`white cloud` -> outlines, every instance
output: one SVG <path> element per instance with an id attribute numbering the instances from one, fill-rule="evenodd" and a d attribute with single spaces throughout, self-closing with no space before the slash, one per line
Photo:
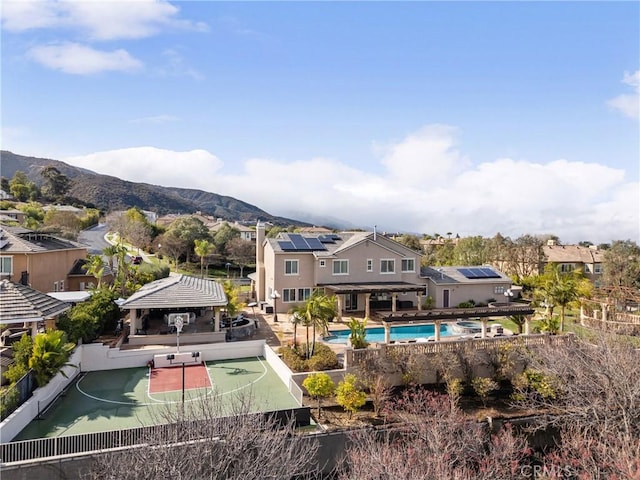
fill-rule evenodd
<path id="1" fill-rule="evenodd" d="M 120 49 L 109 52 L 97 50 L 90 47 L 74 43 L 61 43 L 33 47 L 27 52 L 27 56 L 50 69 L 59 70 L 66 73 L 83 75 L 94 74 L 106 71 L 119 71 L 130 72 L 138 70 L 143 66 L 142 62 L 131 56 L 126 50 Z"/>
<path id="2" fill-rule="evenodd" d="M 208 187 L 208 183 L 212 177 L 216 177 L 218 172 L 222 167 L 222 163 L 217 157 L 203 150 L 194 150 L 186 152 L 177 152 L 151 147 L 137 147 L 94 153 L 89 155 L 64 158 L 65 162 L 100 173 L 116 176 L 125 180 L 165 186 L 189 188 L 197 188 L 218 193 Z"/>
<path id="3" fill-rule="evenodd" d="M 625 72 L 622 82 L 630 86 L 635 91 L 630 94 L 623 94 L 615 97 L 607 101 L 607 104 L 612 108 L 619 111 L 630 118 L 638 119 L 640 116 L 640 69 L 631 74 Z"/>
<path id="4" fill-rule="evenodd" d="M 199 189 L 231 196 L 255 205 L 273 214 L 295 218 L 337 218 L 363 228 L 378 225 L 379 230 L 402 231 L 419 233 L 452 232 L 467 235 L 493 236 L 497 231 L 514 238 L 526 233 L 537 234 L 554 233 L 567 243 L 588 240 L 598 243 L 627 238 L 640 242 L 640 184 L 626 180 L 623 171 L 602 165 L 562 159 L 541 163 L 504 158 L 474 166 L 455 149 L 454 130 L 440 126 L 428 126 L 400 142 L 387 146 L 380 162 L 385 170 L 379 174 L 357 169 L 334 159 L 324 158 L 287 162 L 265 158 L 247 159 L 240 174 L 226 174 L 221 161 L 207 151 L 177 152 L 146 147 L 97 153 L 89 156 L 66 159 L 69 163 L 134 181 Z"/>
<path id="5" fill-rule="evenodd" d="M 71 28 L 78 29 L 92 39 L 97 40 L 132 39 L 148 37 L 168 29 L 205 31 L 209 28 L 203 22 L 193 22 L 177 18 L 179 13 L 179 8 L 163 0 L 139 0 L 117 1 L 91 0 L 86 1 L 70 0 L 8 0 L 3 3 L 2 19 L 3 29 L 14 32 L 46 28 Z"/>

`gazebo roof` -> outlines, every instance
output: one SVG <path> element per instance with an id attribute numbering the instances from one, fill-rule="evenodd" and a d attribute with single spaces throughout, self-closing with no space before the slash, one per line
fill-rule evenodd
<path id="1" fill-rule="evenodd" d="M 0 281 L 0 323 L 5 324 L 14 324 L 18 323 L 39 321 L 57 316 L 72 307 L 70 304 L 56 299 L 48 295 L 21 284 L 17 284 L 5 279 Z"/>
<path id="2" fill-rule="evenodd" d="M 145 285 L 121 304 L 121 308 L 129 310 L 136 309 L 190 308 L 197 308 L 209 306 L 226 306 L 228 301 L 221 284 L 211 279 L 203 279 L 185 275 L 172 275 Z"/>

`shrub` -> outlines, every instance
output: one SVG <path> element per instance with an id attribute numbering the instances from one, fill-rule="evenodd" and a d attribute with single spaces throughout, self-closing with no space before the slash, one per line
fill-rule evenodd
<path id="1" fill-rule="evenodd" d="M 329 347 L 323 344 L 317 344 L 314 354 L 310 359 L 306 360 L 304 346 L 297 348 L 290 346 L 284 346 L 279 349 L 283 360 L 291 370 L 298 372 L 307 371 L 317 371 L 334 369 L 339 367 L 339 362 L 336 353 L 332 351 Z"/>
<path id="2" fill-rule="evenodd" d="M 499 387 L 498 383 L 493 380 L 493 379 L 485 377 L 477 377 L 472 380 L 472 386 L 475 392 L 480 398 L 484 406 L 486 406 L 486 402 L 488 397 L 491 392 L 497 390 Z"/>
<path id="3" fill-rule="evenodd" d="M 366 402 L 366 393 L 357 386 L 357 377 L 352 374 L 346 374 L 343 381 L 339 382 L 338 386 L 336 389 L 336 402 L 348 412 L 350 417 L 362 407 Z"/>
<path id="4" fill-rule="evenodd" d="M 330 376 L 325 373 L 315 373 L 306 377 L 302 383 L 303 387 L 308 391 L 309 395 L 318 400 L 318 417 L 320 417 L 321 411 L 321 399 L 333 395 L 336 386 Z"/>

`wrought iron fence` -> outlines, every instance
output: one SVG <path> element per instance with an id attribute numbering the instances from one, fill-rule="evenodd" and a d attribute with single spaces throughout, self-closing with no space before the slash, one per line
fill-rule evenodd
<path id="1" fill-rule="evenodd" d="M 0 420 L 4 420 L 6 418 L 31 397 L 34 391 L 37 387 L 32 370 L 29 370 L 24 376 L 13 385 L 3 390 L 0 394 Z"/>

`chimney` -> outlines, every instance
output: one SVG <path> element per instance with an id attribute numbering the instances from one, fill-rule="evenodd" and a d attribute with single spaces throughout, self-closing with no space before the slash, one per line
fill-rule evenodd
<path id="1" fill-rule="evenodd" d="M 374 225 L 373 232 L 373 240 L 376 241 L 377 237 L 377 225 Z"/>

